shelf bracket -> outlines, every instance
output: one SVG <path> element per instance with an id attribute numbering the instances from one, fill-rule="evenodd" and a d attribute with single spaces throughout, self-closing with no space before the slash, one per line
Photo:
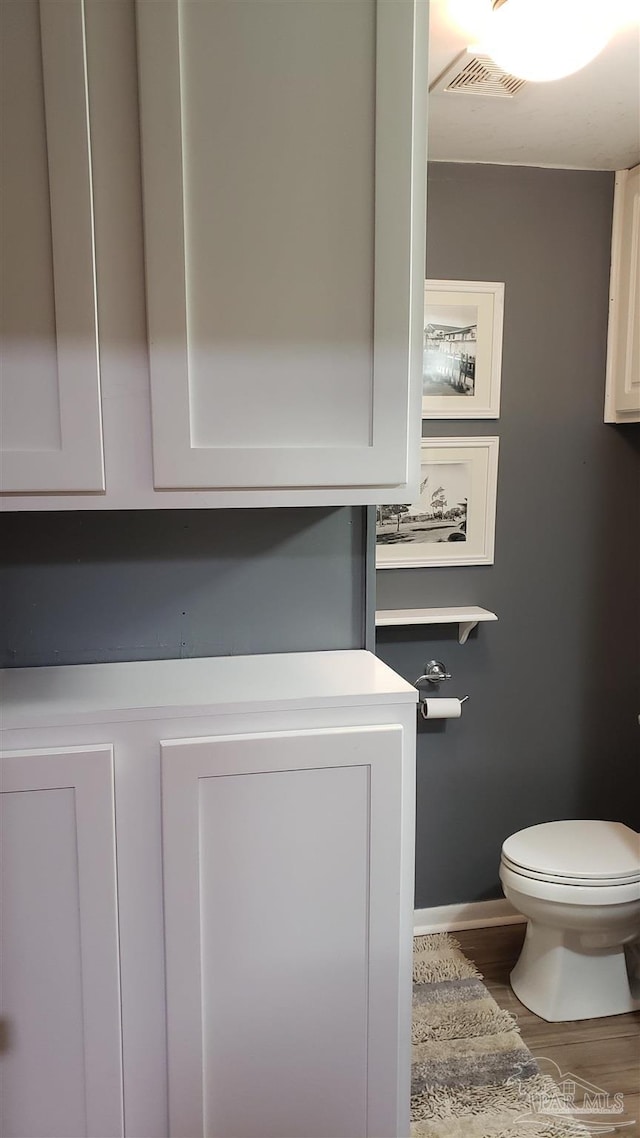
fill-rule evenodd
<path id="1" fill-rule="evenodd" d="M 480 623 L 476 620 L 459 622 L 459 633 L 458 640 L 461 645 L 465 644 L 471 631 Z"/>

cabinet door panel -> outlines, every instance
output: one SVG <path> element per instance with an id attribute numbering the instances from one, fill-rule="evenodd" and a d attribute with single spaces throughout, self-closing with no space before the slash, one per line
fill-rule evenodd
<path id="1" fill-rule="evenodd" d="M 607 365 L 607 393 L 605 407 L 605 421 L 636 421 L 640 415 L 640 165 L 631 170 L 619 171 L 616 177 L 612 234 L 612 250 Z"/>
<path id="2" fill-rule="evenodd" d="M 8 1045 L 2 1056 L 1 1133 L 9 1138 L 111 1138 L 123 1134 L 119 981 L 116 899 L 112 750 L 109 746 L 56 750 L 4 752 L 1 765 L 2 913 L 0 928 L 2 943 L 2 1009 Z"/>
<path id="3" fill-rule="evenodd" d="M 417 448 L 417 427 L 409 415 L 409 377 L 422 339 L 411 274 L 412 242 L 423 273 L 418 214 L 423 210 L 411 156 L 424 165 L 424 139 L 415 144 L 415 109 L 417 10 L 412 0 L 327 2 L 167 0 L 160 5 L 138 0 L 138 16 L 147 288 L 150 339 L 155 487 L 272 488 L 392 486 L 407 483 L 409 450 Z"/>
<path id="4" fill-rule="evenodd" d="M 343 1138 L 347 1135 L 398 1136 L 398 989 L 402 729 L 398 725 L 166 742 L 162 744 L 170 1127 L 171 1138 L 256 1138 Z"/>
<path id="5" fill-rule="evenodd" d="M 0 262 L 2 271 L 0 345 L 1 488 L 3 492 L 104 491 L 97 334 L 91 170 L 85 53 L 83 0 L 67 0 L 63 3 L 22 0 L 0 4 L 2 56 L 0 104 L 2 108 L 0 171 L 2 207 Z"/>
<path id="6" fill-rule="evenodd" d="M 621 327 L 619 331 L 621 355 L 621 372 L 617 398 L 617 408 L 621 411 L 640 411 L 640 166 L 629 172 L 625 189 L 625 204 L 621 252 L 621 285 L 625 299 Z"/>

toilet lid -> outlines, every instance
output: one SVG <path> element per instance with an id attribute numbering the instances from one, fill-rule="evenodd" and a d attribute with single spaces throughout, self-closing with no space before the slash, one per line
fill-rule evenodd
<path id="1" fill-rule="evenodd" d="M 640 836 L 622 823 L 587 820 L 572 820 L 546 823 L 527 828 L 507 838 L 502 847 L 503 859 L 517 871 L 519 869 L 548 880 L 607 884 L 640 879 Z"/>
<path id="2" fill-rule="evenodd" d="M 591 889 L 603 887 L 620 887 L 640 883 L 640 873 L 626 877 L 590 878 L 545 873 L 540 871 L 527 869 L 510 860 L 503 853 L 501 859 L 501 865 L 520 877 L 525 877 L 535 881 L 571 886 L 575 888 L 586 887 Z"/>

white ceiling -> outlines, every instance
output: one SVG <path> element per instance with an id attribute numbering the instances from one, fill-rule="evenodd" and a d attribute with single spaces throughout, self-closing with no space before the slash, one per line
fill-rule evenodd
<path id="1" fill-rule="evenodd" d="M 601 55 L 581 71 L 562 80 L 546 83 L 526 83 L 513 98 L 499 98 L 467 93 L 431 92 L 429 111 L 429 160 L 493 163 L 607 170 L 629 168 L 640 162 L 640 27 L 636 19 L 618 32 Z M 454 20 L 452 0 L 431 0 L 429 83 L 433 82 L 469 44 L 469 36 Z"/>

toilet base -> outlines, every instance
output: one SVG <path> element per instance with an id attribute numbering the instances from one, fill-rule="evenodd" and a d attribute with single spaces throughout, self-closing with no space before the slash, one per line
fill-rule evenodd
<path id="1" fill-rule="evenodd" d="M 532 1012 L 549 1022 L 558 1022 L 616 1015 L 640 1009 L 640 999 L 633 999 L 623 946 L 600 949 L 586 949 L 580 935 L 536 923 L 529 920 L 525 940 L 518 962 L 511 973 L 511 986 L 518 999 Z"/>

